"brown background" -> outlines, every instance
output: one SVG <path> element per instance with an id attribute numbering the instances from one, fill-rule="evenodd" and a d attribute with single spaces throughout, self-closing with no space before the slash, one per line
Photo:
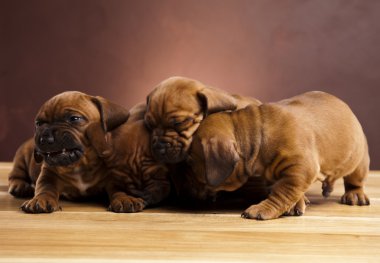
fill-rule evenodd
<path id="1" fill-rule="evenodd" d="M 378 134 L 379 123 L 380 82 L 380 1 L 374 0 L 358 1 L 344 0 L 309 1 L 303 0 L 240 0 L 195 0 L 191 1 L 171 0 L 102 1 L 98 0 L 78 1 L 30 1 L 0 0 L 0 161 L 10 161 L 18 145 L 33 134 L 33 119 L 40 105 L 50 97 L 64 90 L 79 90 L 95 95 L 101 95 L 128 107 L 145 100 L 145 96 L 158 82 L 172 75 L 184 75 L 229 91 L 257 97 L 263 101 L 274 101 L 310 90 L 322 90 L 332 93 L 346 101 L 357 115 L 363 126 L 369 140 L 372 169 L 380 169 L 380 140 Z"/>

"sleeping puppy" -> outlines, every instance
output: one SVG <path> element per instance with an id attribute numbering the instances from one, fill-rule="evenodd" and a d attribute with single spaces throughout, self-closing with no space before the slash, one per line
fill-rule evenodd
<path id="1" fill-rule="evenodd" d="M 243 186 L 249 178 L 262 177 L 271 187 L 271 191 L 266 200 L 251 206 L 243 212 L 242 217 L 265 220 L 277 218 L 284 214 L 299 215 L 304 213 L 307 200 L 304 196 L 310 185 L 317 179 L 323 182 L 323 194 L 326 198 L 332 192 L 334 182 L 343 176 L 345 191 L 340 202 L 350 205 L 369 205 L 369 200 L 363 190 L 364 181 L 369 171 L 369 158 L 367 142 L 360 123 L 347 105 L 336 97 L 322 92 L 310 92 L 275 103 L 266 103 L 259 106 L 251 105 L 238 111 L 213 114 L 203 121 L 195 134 L 189 154 L 188 164 L 192 167 L 188 177 L 190 191 L 199 198 L 215 195 L 219 191 L 233 191 Z"/>
<path id="2" fill-rule="evenodd" d="M 152 139 L 151 144 L 153 153 L 156 159 L 166 163 L 177 163 L 186 159 L 187 152 L 192 140 L 192 136 L 199 126 L 202 120 L 208 115 L 216 112 L 232 110 L 243 108 L 249 104 L 253 103 L 259 106 L 260 102 L 256 99 L 243 97 L 236 95 L 231 95 L 223 91 L 209 87 L 195 80 L 182 77 L 172 77 L 160 83 L 147 97 L 147 110 L 145 116 L 145 123 L 152 133 Z"/>
<path id="3" fill-rule="evenodd" d="M 115 212 L 137 212 L 141 211 L 147 206 L 154 205 L 164 200 L 170 194 L 170 182 L 168 172 L 168 168 L 163 164 L 154 159 L 150 146 L 150 135 L 144 124 L 143 118 L 146 107 L 145 103 L 136 106 L 130 110 L 130 117 L 128 121 L 112 131 L 105 133 L 103 129 L 98 125 L 94 127 L 91 135 L 92 141 L 97 141 L 96 148 L 98 155 L 102 157 L 107 166 L 107 173 L 108 183 L 106 188 L 110 201 L 109 210 Z"/>
<path id="4" fill-rule="evenodd" d="M 73 91 L 59 94 L 50 99 L 40 108 L 35 121 L 36 127 L 34 140 L 29 140 L 20 147 L 16 154 L 14 167 L 9 176 L 9 192 L 16 197 L 34 197 L 22 205 L 22 210 L 29 213 L 42 213 L 55 211 L 59 208 L 58 201 L 61 195 L 69 199 L 76 199 L 96 195 L 103 192 L 106 182 L 106 167 L 94 147 L 98 142 L 90 140 L 92 131 L 91 127 L 95 124 L 105 131 L 113 130 L 128 119 L 129 112 L 122 107 L 112 103 L 100 97 L 95 97 L 79 92 Z"/>

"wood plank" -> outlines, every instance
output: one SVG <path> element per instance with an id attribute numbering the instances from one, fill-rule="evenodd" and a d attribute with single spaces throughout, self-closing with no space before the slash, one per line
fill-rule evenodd
<path id="1" fill-rule="evenodd" d="M 64 210 L 50 214 L 27 215 L 18 209 L 24 200 L 14 198 L 7 193 L 7 175 L 11 167 L 10 163 L 0 163 L 0 262 L 129 262 L 140 261 L 145 262 L 156 261 L 207 262 L 211 261 L 256 262 L 300 261 L 317 262 L 323 261 L 348 262 L 377 262 L 380 255 L 380 172 L 371 172 L 366 189 L 371 199 L 371 206 L 361 207 L 353 207 L 339 204 L 339 199 L 343 191 L 342 182 L 338 183 L 331 197 L 326 199 L 321 196 L 320 183 L 315 183 L 309 191 L 308 196 L 312 203 L 307 209 L 305 215 L 300 217 L 285 217 L 276 220 L 264 221 L 246 220 L 239 217 L 244 207 L 213 208 L 197 210 L 173 206 L 167 206 L 148 209 L 141 213 L 127 214 L 118 214 L 106 211 L 104 204 L 93 202 L 86 203 L 60 202 Z"/>

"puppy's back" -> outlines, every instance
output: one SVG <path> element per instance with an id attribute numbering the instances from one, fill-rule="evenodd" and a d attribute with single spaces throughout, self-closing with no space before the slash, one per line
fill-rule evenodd
<path id="1" fill-rule="evenodd" d="M 280 129 L 284 132 L 294 136 L 294 140 L 307 143 L 314 145 L 314 149 L 317 153 L 317 157 L 322 171 L 328 174 L 347 173 L 356 167 L 364 159 L 368 159 L 368 148 L 366 139 L 362 128 L 357 118 L 346 103 L 334 96 L 327 93 L 316 91 L 312 91 L 275 103 L 266 104 L 262 106 L 263 116 L 263 120 L 270 123 L 271 128 Z"/>

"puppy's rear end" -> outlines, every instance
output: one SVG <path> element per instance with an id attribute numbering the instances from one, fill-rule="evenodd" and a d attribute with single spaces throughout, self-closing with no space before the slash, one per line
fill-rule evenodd
<path id="1" fill-rule="evenodd" d="M 320 167 L 320 171 L 325 178 L 323 184 L 323 194 L 326 198 L 333 190 L 333 183 L 339 178 L 344 177 L 345 193 L 342 197 L 342 203 L 352 205 L 369 205 L 369 200 L 363 191 L 363 185 L 369 171 L 369 158 L 367 141 L 361 125 L 354 114 L 346 103 L 332 95 L 322 92 L 309 92 L 299 96 L 295 97 L 289 100 L 280 101 L 280 103 L 299 112 L 305 127 L 313 130 L 316 150 L 318 153 L 318 159 Z"/>

